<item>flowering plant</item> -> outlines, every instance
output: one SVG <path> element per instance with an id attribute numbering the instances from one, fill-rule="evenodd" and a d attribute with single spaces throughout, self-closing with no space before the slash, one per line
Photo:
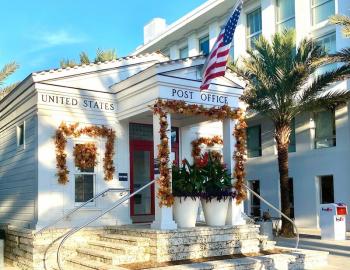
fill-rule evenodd
<path id="1" fill-rule="evenodd" d="M 174 163 L 172 167 L 172 187 L 173 195 L 177 197 L 190 197 L 193 199 L 200 196 L 202 190 L 203 176 L 201 173 L 199 168 L 194 164 L 190 165 L 187 159 L 183 159 L 181 165 L 182 166 L 178 166 Z"/>
<path id="2" fill-rule="evenodd" d="M 196 166 L 198 167 L 203 178 L 201 197 L 206 200 L 210 201 L 215 197 L 218 201 L 225 200 L 230 197 L 235 197 L 235 192 L 232 191 L 232 179 L 225 165 L 219 160 L 213 157 L 212 152 L 207 152 L 198 159 L 196 161 Z"/>

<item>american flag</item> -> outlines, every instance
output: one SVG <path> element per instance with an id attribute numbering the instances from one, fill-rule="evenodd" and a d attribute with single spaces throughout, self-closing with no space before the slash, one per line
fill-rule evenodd
<path id="1" fill-rule="evenodd" d="M 234 34 L 241 11 L 242 7 L 242 0 L 240 0 L 238 5 L 224 27 L 221 31 L 209 55 L 206 63 L 204 67 L 202 82 L 200 89 L 203 90 L 208 89 L 210 84 L 213 79 L 225 75 L 226 66 L 229 55 L 230 49 Z"/>

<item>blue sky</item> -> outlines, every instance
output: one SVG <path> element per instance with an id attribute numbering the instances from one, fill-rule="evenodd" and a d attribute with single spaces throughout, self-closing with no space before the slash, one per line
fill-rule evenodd
<path id="1" fill-rule="evenodd" d="M 205 2 L 205 0 L 175 0 L 171 1 L 157 0 L 57 0 L 50 1 L 44 0 L 33 0 L 29 1 L 17 0 L 5 0 L 1 3 L 0 52 L 0 69 L 6 62 L 15 61 L 20 64 L 20 69 L 7 80 L 8 83 L 23 79 L 31 72 L 45 69 L 58 68 L 60 59 L 67 58 L 74 58 L 78 60 L 78 56 L 81 51 L 86 51 L 93 58 L 97 48 L 115 48 L 118 56 L 125 56 L 134 50 L 137 46 L 143 42 L 143 26 L 155 17 L 162 17 L 166 19 L 167 23 L 171 23 L 196 7 Z"/>

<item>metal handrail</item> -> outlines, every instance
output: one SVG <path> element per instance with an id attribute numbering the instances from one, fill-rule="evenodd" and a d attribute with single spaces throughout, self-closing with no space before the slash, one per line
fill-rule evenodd
<path id="1" fill-rule="evenodd" d="M 61 264 L 60 255 L 61 249 L 63 245 L 68 238 L 74 234 L 92 223 L 106 214 L 134 196 L 143 190 L 156 182 L 156 178 L 139 189 L 128 195 L 118 200 L 114 205 L 107 209 L 97 216 L 90 220 L 86 222 L 82 225 L 78 227 L 74 228 L 71 229 L 65 236 L 60 243 L 57 250 L 57 265 L 59 269 L 59 270 L 63 270 Z"/>
<path id="2" fill-rule="evenodd" d="M 298 249 L 299 243 L 299 234 L 298 229 L 294 221 L 291 219 L 276 207 L 274 206 L 262 197 L 257 193 L 255 192 L 247 186 L 248 185 L 243 184 L 248 191 L 249 191 L 258 198 L 269 206 L 280 214 L 290 222 L 291 222 L 294 228 L 295 228 L 296 234 L 296 244 L 295 248 Z"/>
<path id="3" fill-rule="evenodd" d="M 125 192 L 130 191 L 130 189 L 120 188 L 109 188 L 97 194 L 92 198 L 76 207 L 71 210 L 67 213 L 61 217 L 50 223 L 38 231 L 33 234 L 36 235 L 41 233 L 59 222 L 65 219 L 78 210 L 85 206 L 89 203 L 93 201 L 98 198 L 98 197 L 103 196 L 108 192 L 114 191 L 121 192 Z"/>

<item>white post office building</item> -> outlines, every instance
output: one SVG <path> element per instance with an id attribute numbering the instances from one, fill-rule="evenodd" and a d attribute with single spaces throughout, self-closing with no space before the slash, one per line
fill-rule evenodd
<path id="1" fill-rule="evenodd" d="M 318 215 L 320 203 L 339 202 L 350 204 L 350 167 L 348 163 L 350 155 L 350 131 L 349 106 L 345 106 L 334 111 L 326 111 L 301 115 L 295 119 L 290 148 L 290 180 L 293 215 L 298 226 L 306 228 L 318 228 L 319 224 Z M 350 0 L 248 0 L 244 2 L 242 13 L 235 33 L 231 56 L 235 60 L 244 55 L 247 48 L 251 46 L 253 41 L 262 34 L 268 39 L 276 32 L 286 28 L 295 28 L 297 44 L 303 37 L 311 37 L 316 39 L 331 53 L 338 51 L 345 47 L 350 47 L 350 40 L 343 37 L 340 27 L 328 23 L 329 16 L 336 14 L 350 15 Z M 173 59 L 190 57 L 202 53 L 207 54 L 214 43 L 221 27 L 234 6 L 235 1 L 219 0 L 212 0 L 205 3 L 168 26 L 162 18 L 156 18 L 144 27 L 144 44 L 136 49 L 134 54 L 142 53 L 160 50 Z M 277 206 L 280 205 L 279 196 L 279 179 L 277 161 L 277 153 L 273 136 L 273 123 L 258 116 L 248 120 L 248 152 L 247 179 L 252 188 Z M 269 207 L 261 203 L 257 199 L 251 198 L 246 203 L 246 211 L 248 215 L 259 216 L 265 211 L 270 211 L 273 216 L 277 215 Z M 341 81 L 333 87 L 341 89 L 350 89 L 350 81 Z M 212 133 L 214 129 L 208 127 L 207 132 Z M 220 134 L 221 128 L 218 127 L 216 134 Z M 348 220 L 348 230 L 350 224 Z"/>
<path id="2" fill-rule="evenodd" d="M 1 116 L 0 149 L 0 219 L 2 223 L 35 229 L 43 228 L 59 217 L 63 216 L 80 204 L 108 189 L 125 189 L 120 192 L 111 190 L 102 196 L 98 197 L 75 214 L 64 220 L 57 226 L 70 227 L 75 226 L 98 215 L 127 193 L 137 190 L 155 178 L 157 168 L 153 165 L 158 153 L 159 135 L 159 115 L 154 115 L 152 107 L 158 99 L 171 100 L 182 100 L 189 104 L 202 104 L 210 107 L 227 105 L 233 108 L 239 108 L 239 97 L 244 89 L 234 82 L 235 78 L 230 74 L 217 80 L 210 90 L 205 92 L 199 92 L 201 68 L 206 58 L 201 56 L 186 59 L 172 60 L 160 53 L 147 53 L 139 56 L 131 56 L 112 61 L 69 68 L 44 71 L 30 74 L 19 86 L 0 101 Z M 109 212 L 94 223 L 95 226 L 127 224 L 145 222 L 154 222 L 154 228 L 165 229 L 176 228 L 171 213 L 172 209 L 167 207 L 160 208 L 156 198 L 157 186 L 150 186 L 115 210 Z M 103 126 L 115 132 L 113 163 L 115 170 L 111 178 L 105 181 L 105 162 L 106 138 L 83 133 L 79 136 L 67 136 L 65 145 L 67 177 L 65 185 L 59 182 L 56 133 L 60 126 L 76 124 L 80 129 Z M 168 136 L 171 140 L 171 159 L 177 161 L 186 158 L 191 159 L 191 142 L 196 136 L 193 127 L 200 133 L 202 128 L 207 129 L 207 119 L 197 116 L 192 117 L 181 115 L 168 115 L 168 121 L 170 128 Z M 97 164 L 87 170 L 77 169 L 73 153 L 74 145 L 92 143 L 97 147 Z M 228 150 L 225 155 L 229 166 L 233 166 L 232 155 L 235 142 L 232 136 L 234 125 L 229 120 L 222 126 L 226 128 L 225 145 Z"/>

